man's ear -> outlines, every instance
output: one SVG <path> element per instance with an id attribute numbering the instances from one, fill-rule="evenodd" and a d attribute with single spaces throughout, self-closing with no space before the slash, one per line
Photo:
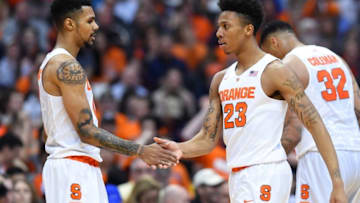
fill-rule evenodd
<path id="1" fill-rule="evenodd" d="M 245 34 L 248 36 L 253 36 L 254 30 L 255 29 L 253 25 L 251 24 L 249 24 L 245 26 Z"/>
<path id="2" fill-rule="evenodd" d="M 279 48 L 279 42 L 277 38 L 273 36 L 270 36 L 270 42 L 272 46 L 273 47 L 277 49 Z"/>
<path id="3" fill-rule="evenodd" d="M 76 25 L 74 20 L 68 17 L 66 18 L 65 18 L 63 26 L 64 26 L 64 30 L 69 31 L 71 31 L 75 29 Z"/>

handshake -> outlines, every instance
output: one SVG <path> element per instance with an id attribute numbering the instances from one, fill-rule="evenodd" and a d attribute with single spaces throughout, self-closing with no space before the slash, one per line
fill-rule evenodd
<path id="1" fill-rule="evenodd" d="M 139 150 L 137 155 L 149 166 L 154 169 L 159 168 L 163 169 L 171 167 L 176 165 L 179 161 L 183 154 L 179 146 L 176 142 L 168 140 L 155 137 L 154 139 L 155 143 L 148 145 L 144 145 L 140 146 Z"/>

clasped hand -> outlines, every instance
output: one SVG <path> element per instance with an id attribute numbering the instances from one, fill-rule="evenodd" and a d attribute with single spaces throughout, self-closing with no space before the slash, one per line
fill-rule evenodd
<path id="1" fill-rule="evenodd" d="M 143 148 L 139 154 L 139 157 L 152 168 L 154 169 L 159 168 L 165 169 L 176 165 L 179 161 L 182 155 L 182 152 L 176 142 L 168 140 L 155 137 L 154 139 L 155 143 L 148 145 L 143 146 Z"/>

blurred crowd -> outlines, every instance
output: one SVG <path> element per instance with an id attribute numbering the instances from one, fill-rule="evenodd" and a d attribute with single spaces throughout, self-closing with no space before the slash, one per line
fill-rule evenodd
<path id="1" fill-rule="evenodd" d="M 117 136 L 144 144 L 151 143 L 154 136 L 180 141 L 188 140 L 200 129 L 208 104 L 207 92 L 213 75 L 235 60 L 230 56 L 226 56 L 218 46 L 215 34 L 217 16 L 220 11 L 215 0 L 93 0 L 93 6 L 100 29 L 97 34 L 95 44 L 80 51 L 78 59 L 85 70 L 92 85 L 96 103 L 97 116 L 101 122 L 100 126 L 112 132 Z M 42 167 L 47 155 L 44 149 L 40 103 L 38 98 L 37 75 L 38 68 L 45 56 L 55 45 L 56 31 L 52 24 L 49 13 L 51 0 L 1 0 L 0 8 L 0 202 L 21 203 L 43 203 L 43 193 L 41 177 Z M 213 203 L 229 202 L 227 182 L 229 171 L 226 166 L 225 149 L 222 140 L 211 154 L 194 159 L 184 160 L 177 166 L 166 170 L 151 170 L 139 159 L 124 156 L 106 151 L 100 152 L 104 160 L 101 166 L 109 197 L 110 202 L 143 203 L 189 203 Z M 290 22 L 303 42 L 327 47 L 335 51 L 347 61 L 357 79 L 360 80 L 359 29 L 360 0 L 262 0 L 266 15 L 265 22 L 278 19 Z M 296 160 L 290 157 L 290 162 L 295 172 Z"/>

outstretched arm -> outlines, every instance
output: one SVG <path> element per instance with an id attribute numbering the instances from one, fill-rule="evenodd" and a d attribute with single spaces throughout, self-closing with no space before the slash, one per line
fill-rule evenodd
<path id="1" fill-rule="evenodd" d="M 341 177 L 336 153 L 328 132 L 319 114 L 305 93 L 303 86 L 297 77 L 296 74 L 279 62 L 272 62 L 265 71 L 266 75 L 271 81 L 277 91 L 279 91 L 289 104 L 290 108 L 296 113 L 299 119 L 310 132 L 311 133 L 319 151 L 326 164 L 332 180 L 333 188 L 332 199 L 337 199 L 341 202 L 345 202 L 346 197 L 344 192 L 343 183 Z"/>
<path id="2" fill-rule="evenodd" d="M 301 138 L 302 126 L 303 126 L 301 122 L 297 117 L 296 113 L 289 108 L 286 115 L 283 133 L 281 140 L 282 145 L 286 152 L 288 154 L 293 151 L 297 144 L 300 142 Z"/>
<path id="3" fill-rule="evenodd" d="M 74 59 L 70 57 L 66 57 L 66 60 L 56 64 L 49 69 L 49 78 L 58 88 L 63 99 L 64 106 L 74 126 L 78 133 L 81 140 L 86 143 L 123 154 L 128 155 L 139 155 L 144 161 L 150 165 L 164 164 L 169 166 L 173 163 L 177 163 L 177 159 L 175 155 L 155 144 L 148 146 L 143 146 L 127 140 L 122 139 L 103 129 L 96 127 L 93 123 L 93 115 L 86 96 L 85 87 L 87 80 L 86 74 L 80 64 Z"/>
<path id="4" fill-rule="evenodd" d="M 207 113 L 204 120 L 202 128 L 198 134 L 190 140 L 179 144 L 180 149 L 183 153 L 183 158 L 190 158 L 199 156 L 207 154 L 211 152 L 217 144 L 222 131 L 222 114 L 221 103 L 220 98 L 218 92 L 219 85 L 224 75 L 224 72 L 218 72 L 214 77 L 211 83 L 209 94 L 209 105 Z"/>
<path id="5" fill-rule="evenodd" d="M 218 141 L 222 131 L 222 115 L 221 102 L 218 93 L 218 88 L 221 81 L 224 75 L 224 71 L 223 71 L 216 74 L 213 79 L 211 85 L 209 92 L 209 106 L 201 130 L 191 139 L 185 142 L 180 143 L 176 143 L 172 141 L 156 138 L 153 139 L 159 144 L 165 148 L 173 150 L 180 149 L 183 155 L 183 158 L 190 158 L 204 155 L 210 153 L 216 145 Z"/>

